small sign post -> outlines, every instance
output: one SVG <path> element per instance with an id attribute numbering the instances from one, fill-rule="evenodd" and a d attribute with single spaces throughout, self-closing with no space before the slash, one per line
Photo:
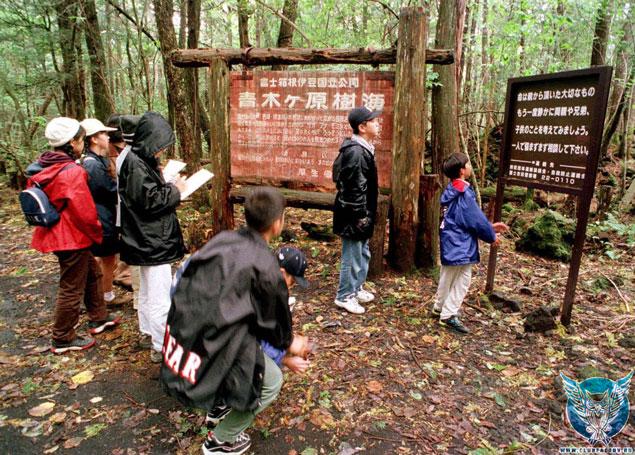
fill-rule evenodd
<path id="1" fill-rule="evenodd" d="M 561 323 L 566 326 L 570 325 L 572 307 L 581 259 L 591 201 L 593 194 L 599 160 L 599 155 L 612 71 L 612 67 L 604 66 L 574 71 L 510 79 L 508 82 L 502 148 L 499 164 L 494 220 L 500 221 L 502 209 L 504 185 L 513 185 L 571 194 L 578 197 L 577 223 L 567 283 L 563 302 L 561 306 Z M 493 288 L 496 263 L 497 248 L 492 247 L 490 251 L 486 291 L 490 292 Z"/>

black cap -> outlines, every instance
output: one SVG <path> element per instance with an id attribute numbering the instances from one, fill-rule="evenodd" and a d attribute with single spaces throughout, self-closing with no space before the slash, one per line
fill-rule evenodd
<path id="1" fill-rule="evenodd" d="M 121 139 L 128 144 L 131 144 L 138 123 L 141 117 L 137 115 L 119 114 L 112 114 L 107 121 L 107 126 L 118 128 L 118 131 L 113 132 L 113 136 L 111 136 L 111 141 L 121 142 Z"/>
<path id="2" fill-rule="evenodd" d="M 351 126 L 353 130 L 357 130 L 360 125 L 381 115 L 382 110 L 376 111 L 374 112 L 364 106 L 353 108 L 349 113 L 348 119 Z"/>
<path id="3" fill-rule="evenodd" d="M 276 255 L 279 265 L 288 273 L 293 276 L 296 282 L 301 288 L 305 289 L 309 287 L 309 283 L 304 277 L 307 266 L 307 262 L 303 254 L 299 249 L 292 247 L 282 247 L 277 250 Z"/>

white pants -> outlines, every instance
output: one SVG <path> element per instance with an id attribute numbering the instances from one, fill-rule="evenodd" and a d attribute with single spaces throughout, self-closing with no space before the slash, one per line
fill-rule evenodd
<path id="1" fill-rule="evenodd" d="M 170 290 L 172 278 L 170 264 L 165 264 L 154 266 L 139 266 L 140 283 L 139 287 L 138 310 L 139 327 L 141 332 L 147 334 L 151 335 L 153 348 L 156 352 L 161 352 L 164 339 L 167 316 L 171 304 L 170 295 Z"/>
<path id="2" fill-rule="evenodd" d="M 468 291 L 470 285 L 472 264 L 452 266 L 441 266 L 440 273 L 440 278 L 435 302 L 434 309 L 441 312 L 440 318 L 444 320 L 456 315 L 460 308 L 463 300 Z"/>

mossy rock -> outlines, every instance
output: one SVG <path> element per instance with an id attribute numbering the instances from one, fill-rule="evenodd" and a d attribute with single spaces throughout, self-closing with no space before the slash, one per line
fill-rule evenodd
<path id="1" fill-rule="evenodd" d="M 552 211 L 545 211 L 528 227 L 521 232 L 516 229 L 514 231 L 519 233 L 521 237 L 516 243 L 516 248 L 521 251 L 527 251 L 532 252 L 541 256 L 560 260 L 567 263 L 571 258 L 573 240 L 575 231 L 575 226 L 573 222 L 560 214 Z"/>
<path id="2" fill-rule="evenodd" d="M 596 368 L 592 366 L 585 366 L 577 369 L 577 379 L 579 383 L 590 378 L 598 377 L 603 379 L 606 375 Z"/>

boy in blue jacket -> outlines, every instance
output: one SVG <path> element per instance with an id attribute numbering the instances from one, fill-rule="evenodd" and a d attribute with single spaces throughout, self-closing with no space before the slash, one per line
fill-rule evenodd
<path id="1" fill-rule="evenodd" d="M 477 204 L 474 191 L 466 180 L 472 174 L 472 167 L 466 154 L 455 152 L 444 161 L 442 171 L 451 180 L 440 198 L 443 216 L 440 228 L 441 269 L 437 294 L 433 309 L 433 315 L 440 318 L 440 325 L 450 328 L 459 333 L 464 334 L 470 332 L 457 316 L 457 314 L 470 285 L 472 264 L 480 262 L 478 238 L 497 247 L 502 239 L 497 233 L 508 231 L 508 226 L 501 222 L 492 224 Z"/>

